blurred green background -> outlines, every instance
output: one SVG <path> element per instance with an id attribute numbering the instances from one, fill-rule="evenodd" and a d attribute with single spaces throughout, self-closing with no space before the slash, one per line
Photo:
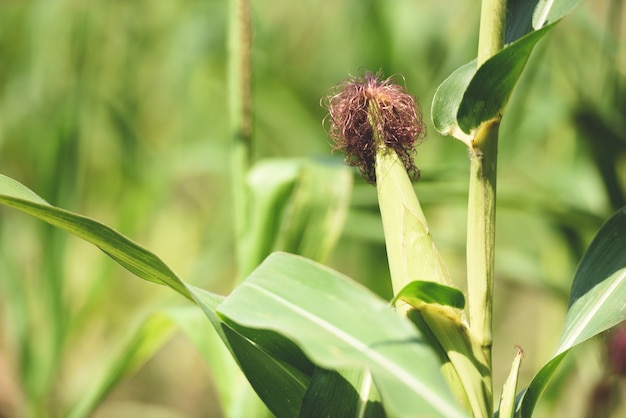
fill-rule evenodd
<path id="1" fill-rule="evenodd" d="M 0 172 L 28 185 L 50 203 L 103 221 L 157 253 L 186 281 L 224 295 L 232 288 L 235 275 L 227 104 L 227 1 L 207 0 L 5 0 L 0 3 Z M 521 380 L 526 384 L 555 348 L 567 306 L 569 285 L 579 258 L 604 219 L 626 202 L 626 15 L 622 1 L 587 0 L 540 42 L 507 109 L 502 125 L 500 150 L 494 352 L 496 393 L 500 388 L 518 344 L 526 351 Z M 359 0 L 253 1 L 254 49 L 254 158 L 329 156 L 331 147 L 321 123 L 325 113 L 319 102 L 341 79 L 367 69 L 405 76 L 407 89 L 419 99 L 429 128 L 429 140 L 418 148 L 417 162 L 423 178 L 416 186 L 434 237 L 457 283 L 464 287 L 465 205 L 469 161 L 463 144 L 437 135 L 430 120 L 430 102 L 437 87 L 453 70 L 476 56 L 479 1 Z M 75 400 L 104 357 L 130 333 L 143 314 L 185 302 L 165 289 L 134 279 L 95 248 L 11 210 L 0 207 L 0 417 L 21 416 L 28 396 L 39 396 L 52 412 Z M 219 379 L 183 335 L 174 337 L 135 375 L 121 382 L 98 410 L 96 416 L 221 417 L 213 383 Z M 388 271 L 375 190 L 355 176 L 355 187 L 344 233 L 328 264 L 389 298 Z M 602 340 L 586 344 L 563 366 L 536 416 L 584 417 L 595 385 L 606 375 Z"/>

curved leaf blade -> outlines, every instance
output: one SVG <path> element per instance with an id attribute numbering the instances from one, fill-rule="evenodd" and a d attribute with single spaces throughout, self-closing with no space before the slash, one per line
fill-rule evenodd
<path id="1" fill-rule="evenodd" d="M 269 332 L 264 333 L 254 329 L 258 337 L 260 334 L 265 342 L 272 338 L 276 340 L 268 343 L 275 348 L 271 351 L 267 351 L 267 345 L 251 340 L 241 329 L 237 330 L 227 325 L 223 325 L 222 329 L 226 336 L 228 344 L 241 369 L 256 392 L 266 405 L 277 418 L 290 418 L 298 415 L 311 375 L 303 371 L 301 367 L 295 366 L 286 362 L 283 358 L 292 356 L 292 350 L 293 344 L 277 333 Z M 305 363 L 309 364 L 305 358 Z"/>
<path id="2" fill-rule="evenodd" d="M 626 319 L 626 262 L 625 266 L 599 283 L 578 299 L 569 308 L 562 337 L 556 352 L 560 353 L 618 324 Z"/>
<path id="3" fill-rule="evenodd" d="M 225 345 L 232 358 L 225 358 L 223 351 L 214 347 L 208 351 L 207 343 L 215 347 L 215 338 L 208 338 L 212 331 L 204 331 L 202 336 L 197 328 L 187 318 L 178 321 L 180 326 L 201 351 L 212 369 L 218 368 L 215 374 L 220 376 L 218 387 L 223 407 L 228 417 L 266 417 L 266 409 L 257 407 L 259 397 L 268 409 L 278 418 L 288 418 L 296 416 L 315 367 L 295 344 L 275 332 L 255 329 L 237 330 L 221 321 L 215 309 L 225 298 L 202 289 L 187 285 L 195 301 L 209 319 L 219 337 Z M 241 372 L 232 370 L 230 362 L 235 362 L 248 381 L 243 381 Z M 282 388 L 278 392 L 275 388 Z M 255 393 L 251 393 L 251 387 Z"/>
<path id="4" fill-rule="evenodd" d="M 223 322 L 216 312 L 216 308 L 225 298 L 202 289 L 189 285 L 188 286 L 196 302 L 210 320 L 217 333 L 226 346 L 233 358 L 251 386 L 270 411 L 278 418 L 291 418 L 298 411 L 306 392 L 310 379 L 314 372 L 314 366 L 295 344 L 277 333 L 270 331 L 255 329 L 236 329 Z M 235 376 L 230 375 L 229 379 L 221 382 L 218 387 L 222 386 L 221 397 L 229 417 L 252 417 L 249 409 L 242 410 L 242 404 L 253 404 L 255 400 L 250 398 L 247 389 L 241 388 L 234 392 L 233 387 L 243 385 Z M 185 330 L 195 343 L 198 337 L 191 336 L 189 330 Z M 254 410 L 256 418 L 263 411 Z M 211 361 L 215 364 L 215 358 L 206 358 Z M 280 392 L 272 388 L 283 388 Z"/>
<path id="5" fill-rule="evenodd" d="M 331 270 L 307 259 L 283 253 L 276 253 L 268 257 L 216 310 L 227 324 L 244 335 L 247 327 L 277 331 L 292 340 L 318 365 L 328 369 L 369 367 L 389 415 L 398 417 L 425 414 L 450 417 L 465 416 L 447 388 L 439 371 L 439 363 L 434 353 L 409 321 L 396 315 L 387 304 L 362 287 Z"/>
<path id="6" fill-rule="evenodd" d="M 4 175 L 0 175 L 0 203 L 31 215 L 97 246 L 119 264 L 134 274 L 143 279 L 151 282 L 168 286 L 187 298 L 192 299 L 190 292 L 180 278 L 157 256 L 143 247 L 111 228 L 90 218 L 67 211 L 50 205 L 32 191 L 18 182 Z"/>
<path id="7" fill-rule="evenodd" d="M 534 2 L 522 0 L 512 0 L 507 3 L 507 19 L 505 25 L 505 47 L 477 69 L 475 60 L 459 68 L 440 85 L 434 97 L 431 114 L 436 130 L 444 135 L 449 135 L 468 143 L 472 137 L 472 131 L 482 123 L 500 116 L 519 79 L 535 45 L 554 25 L 578 4 L 581 0 L 541 0 Z"/>
<path id="8" fill-rule="evenodd" d="M 569 307 L 560 341 L 553 357 L 539 372 L 531 382 L 521 402 L 521 417 L 530 417 L 538 399 L 545 388 L 560 361 L 571 348 L 626 320 L 626 206 L 614 214 L 601 228 L 580 262 L 573 281 Z"/>
<path id="9" fill-rule="evenodd" d="M 352 190 L 353 176 L 351 171 L 342 163 L 332 160 L 303 160 L 293 192 L 285 212 L 273 251 L 282 251 L 301 255 L 319 262 L 324 262 L 339 239 L 349 210 Z M 270 217 L 275 215 L 271 212 Z"/>
<path id="10" fill-rule="evenodd" d="M 468 63 L 460 67 L 449 76 L 437 89 L 433 98 L 431 116 L 436 130 L 443 135 L 449 135 L 462 140 L 466 135 L 458 126 L 457 117 L 459 107 L 463 98 L 463 92 L 465 92 L 477 70 L 476 65 L 476 60 L 473 60 Z"/>
<path id="11" fill-rule="evenodd" d="M 461 310 L 465 308 L 465 298 L 463 292 L 456 288 L 450 286 L 446 286 L 432 281 L 421 281 L 417 280 L 410 283 L 401 290 L 394 298 L 391 305 L 395 304 L 398 300 L 402 300 L 408 303 L 415 308 L 419 308 L 419 305 L 423 303 L 433 303 L 450 307 Z"/>
<path id="12" fill-rule="evenodd" d="M 559 20 L 570 12 L 582 0 L 537 0 L 533 1 L 521 0 L 509 0 L 507 3 L 507 16 L 505 36 L 505 44 L 509 44 L 526 35 L 534 30 L 538 30 Z"/>
<path id="13" fill-rule="evenodd" d="M 225 417 L 232 418 L 268 418 L 272 415 L 243 374 L 233 356 L 228 345 L 224 343 L 224 336 L 221 327 L 215 328 L 207 320 L 207 315 L 195 306 L 188 305 L 180 308 L 168 309 L 166 313 L 176 323 L 178 327 L 193 344 L 206 362 L 207 366 L 211 371 L 219 399 L 219 403 Z M 209 302 L 209 306 L 214 306 L 224 298 L 219 297 Z M 205 291 L 198 289 L 190 288 L 194 295 Z M 214 311 L 210 312 L 216 317 Z"/>
<path id="14" fill-rule="evenodd" d="M 517 351 L 513 361 L 509 375 L 504 383 L 500 400 L 498 418 L 513 418 L 514 416 L 516 396 L 516 391 L 519 375 L 519 370 L 521 366 L 521 362 L 523 357 L 523 350 L 519 347 L 517 347 Z"/>
<path id="15" fill-rule="evenodd" d="M 309 386 L 303 400 L 299 418 L 337 417 L 372 418 L 387 418 L 370 374 L 362 370 L 326 370 L 318 367 L 313 375 Z"/>
<path id="16" fill-rule="evenodd" d="M 575 8 L 581 0 L 539 0 L 532 16 L 532 24 L 533 28 L 537 29 L 555 22 L 559 20 Z"/>
<path id="17" fill-rule="evenodd" d="M 465 90 L 456 115 L 456 119 L 459 127 L 464 133 L 469 134 L 483 122 L 498 117 L 506 105 L 512 92 L 520 77 L 535 45 L 554 25 L 550 25 L 523 37 L 488 60 L 479 68 Z"/>
<path id="18" fill-rule="evenodd" d="M 352 175 L 345 165 L 337 163 L 333 160 L 315 159 L 268 159 L 255 164 L 247 175 L 247 186 L 249 198 L 248 220 L 238 240 L 240 255 L 240 273 L 244 277 L 260 264 L 271 252 L 280 251 L 296 253 L 321 262 L 326 258 L 340 237 L 349 208 L 352 186 Z"/>
<path id="19" fill-rule="evenodd" d="M 185 283 L 157 256 L 111 228 L 94 220 L 50 205 L 43 199 L 22 184 L 6 176 L 0 175 L 0 203 L 29 214 L 95 245 L 125 268 L 142 279 L 167 286 L 195 302 L 209 319 L 219 336 L 236 359 L 239 365 L 249 377 L 261 379 L 270 389 L 278 385 L 288 389 L 287 397 L 283 391 L 282 396 L 268 398 L 263 391 L 258 391 L 263 399 L 277 416 L 288 417 L 293 410 L 292 400 L 303 398 L 307 380 L 312 373 L 313 367 L 306 357 L 296 350 L 292 343 L 276 343 L 268 333 L 257 333 L 256 340 L 250 340 L 249 335 L 243 336 L 223 323 L 215 312 L 215 307 L 222 301 L 223 297 Z M 113 381 L 122 374 L 116 372 L 115 376 L 106 376 L 83 403 L 77 405 L 73 413 L 80 417 L 91 408 L 105 395 Z M 149 339 L 141 338 L 130 345 L 126 352 L 128 356 L 137 356 L 137 350 L 142 351 L 147 344 L 154 349 L 159 340 L 153 337 Z M 260 369 L 256 362 L 251 366 L 246 360 L 253 358 L 263 362 L 263 373 L 256 373 Z M 118 362 L 119 370 L 126 370 L 124 354 Z M 257 383 L 254 388 L 260 389 Z M 279 336 L 282 341 L 286 340 Z"/>

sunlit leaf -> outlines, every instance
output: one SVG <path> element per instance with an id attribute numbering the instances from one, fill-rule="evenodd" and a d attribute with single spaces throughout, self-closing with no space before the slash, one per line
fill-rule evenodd
<path id="1" fill-rule="evenodd" d="M 318 366 L 330 369 L 355 368 L 369 368 L 382 397 L 385 410 L 392 416 L 414 416 L 422 414 L 451 417 L 464 415 L 452 397 L 441 376 L 437 358 L 410 322 L 394 313 L 385 302 L 360 286 L 337 273 L 312 261 L 284 253 L 276 253 L 268 257 L 216 310 L 233 329 L 245 335 L 247 328 L 275 330 L 294 341 Z"/>
<path id="2" fill-rule="evenodd" d="M 451 135 L 466 142 L 471 139 L 472 131 L 482 123 L 500 115 L 506 105 L 535 45 L 555 24 L 578 4 L 581 0 L 542 0 L 538 2 L 529 2 L 522 0 L 507 1 L 507 11 L 505 27 L 505 47 L 477 68 L 475 60 L 459 68 L 439 86 L 433 99 L 432 117 L 436 130 L 445 135 Z"/>
<path id="3" fill-rule="evenodd" d="M 582 0 L 540 0 L 536 1 L 516 0 L 509 0 L 507 3 L 507 13 L 505 37 L 505 45 L 515 41 L 533 31 L 538 30 L 559 20 L 570 12 Z"/>
<path id="4" fill-rule="evenodd" d="M 463 92 L 465 92 L 477 70 L 476 65 L 476 60 L 473 60 L 468 63 L 460 67 L 447 78 L 437 89 L 433 98 L 432 109 L 432 118 L 434 125 L 438 132 L 444 135 L 450 135 L 460 139 L 466 135 L 460 130 L 457 120 L 457 115 L 463 96 Z"/>
<path id="5" fill-rule="evenodd" d="M 554 26 L 550 25 L 523 37 L 486 61 L 476 72 L 465 90 L 456 115 L 457 124 L 464 133 L 469 134 L 483 122 L 496 117 L 503 111 L 515 86 L 520 78 L 532 50 L 537 42 Z"/>
<path id="6" fill-rule="evenodd" d="M 557 21 L 563 17 L 576 7 L 582 0 L 539 0 L 532 16 L 532 24 L 533 28 L 538 29 Z M 519 2 L 524 2 L 524 0 L 516 0 Z"/>
<path id="7" fill-rule="evenodd" d="M 516 393 L 520 367 L 523 356 L 523 352 L 519 346 L 513 361 L 509 375 L 506 380 L 502 389 L 502 394 L 500 400 L 498 418 L 513 418 L 515 409 Z"/>
<path id="8" fill-rule="evenodd" d="M 417 280 L 410 283 L 401 290 L 394 298 L 393 304 L 398 300 L 402 300 L 408 303 L 414 307 L 418 308 L 420 303 L 434 303 L 451 307 L 462 310 L 465 306 L 465 298 L 463 292 L 456 288 L 439 284 L 431 281 L 421 281 Z"/>
<path id="9" fill-rule="evenodd" d="M 522 417 L 530 417 L 539 397 L 545 389 L 557 366 L 570 349 L 596 335 L 626 320 L 626 208 L 622 208 L 603 225 L 583 257 L 579 265 L 573 281 L 569 307 L 560 341 L 551 360 L 543 367 L 531 382 L 518 406 Z"/>
<path id="10" fill-rule="evenodd" d="M 287 159 L 272 159 L 262 161 L 255 165 L 248 174 L 247 181 L 250 205 L 247 223 L 243 236 L 239 239 L 242 275 L 249 273 L 268 255 L 274 251 L 285 251 L 299 254 L 318 261 L 323 261 L 327 256 L 340 237 L 348 211 L 352 186 L 352 174 L 343 164 L 337 164 L 331 160 Z"/>
<path id="11" fill-rule="evenodd" d="M 319 262 L 324 261 L 340 237 L 349 208 L 353 178 L 352 173 L 344 164 L 331 160 L 305 160 L 302 164 L 290 201 L 287 205 L 274 251 L 283 251 L 301 255 Z"/>
<path id="12" fill-rule="evenodd" d="M 301 165 L 299 160 L 276 159 L 263 161 L 257 164 L 247 173 L 247 187 L 248 199 L 250 207 L 246 208 L 246 223 L 242 229 L 242 235 L 237 239 L 240 274 L 245 275 L 251 271 L 270 253 L 274 250 L 276 240 L 280 230 L 282 217 L 297 180 Z"/>
<path id="13" fill-rule="evenodd" d="M 250 333 L 244 336 L 224 325 L 216 314 L 214 308 L 224 298 L 209 292 L 186 284 L 154 254 L 107 226 L 94 220 L 50 205 L 30 190 L 18 182 L 0 174 L 0 203 L 14 208 L 31 215 L 97 246 L 118 263 L 139 277 L 148 281 L 165 285 L 197 303 L 227 346 L 257 390 L 275 385 L 281 385 L 289 389 L 280 398 L 270 393 L 264 400 L 276 415 L 287 417 L 293 410 L 292 399 L 302 399 L 306 387 L 307 371 L 312 374 L 312 365 L 293 344 L 279 336 L 261 332 L 254 333 L 256 340 L 250 340 Z M 84 404 L 77 406 L 77 416 L 81 416 L 88 412 L 106 393 L 114 381 L 127 373 L 127 363 L 134 358 L 144 359 L 140 355 L 145 346 L 156 350 L 159 334 L 151 333 L 144 338 L 138 335 L 138 340 L 130 342 L 125 352 L 120 355 L 116 368 L 110 375 L 104 377 Z M 254 381 L 256 375 L 263 380 L 264 385 Z M 251 358 L 256 358 L 260 362 L 248 363 Z M 266 396 L 265 392 L 261 391 L 261 397 Z"/>
<path id="14" fill-rule="evenodd" d="M 0 203 L 14 208 L 31 215 L 97 246 L 118 263 L 131 272 L 141 278 L 159 284 L 166 285 L 191 300 L 189 291 L 180 279 L 159 257 L 111 228 L 90 218 L 67 211 L 50 205 L 29 189 L 18 182 L 4 175 L 0 175 Z"/>

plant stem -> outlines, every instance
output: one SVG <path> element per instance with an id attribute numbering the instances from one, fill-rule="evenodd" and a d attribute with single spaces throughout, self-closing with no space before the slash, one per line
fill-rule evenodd
<path id="1" fill-rule="evenodd" d="M 500 116 L 492 120 L 484 122 L 477 130 L 475 136 L 470 145 L 470 176 L 468 206 L 467 254 L 468 288 L 468 306 L 471 332 L 480 345 L 486 359 L 488 368 L 491 369 L 492 329 L 495 233 L 497 160 L 498 139 Z M 506 0 L 482 0 L 481 16 L 477 62 L 479 67 L 487 60 L 503 48 L 504 42 L 506 7 Z M 493 382 L 488 382 L 490 387 Z"/>
<path id="2" fill-rule="evenodd" d="M 495 216 L 498 132 L 499 120 L 494 120 L 482 124 L 473 140 L 470 152 L 470 174 L 468 212 L 467 251 L 468 289 L 468 301 L 470 330 L 482 348 L 489 369 L 491 369 L 492 323 L 494 270 Z"/>
<path id="3" fill-rule="evenodd" d="M 231 148 L 231 167 L 236 243 L 241 243 L 247 227 L 249 206 L 246 182 L 246 176 L 251 164 L 252 130 L 251 80 L 252 70 L 251 58 L 252 44 L 252 35 L 249 0 L 230 0 L 229 15 L 229 36 L 228 40 L 229 62 L 229 101 Z M 237 244 L 237 264 L 241 267 L 246 256 L 243 246 Z M 238 274 L 242 275 L 246 273 L 240 267 Z"/>
<path id="4" fill-rule="evenodd" d="M 479 41 L 477 59 L 478 68 L 487 60 L 503 48 L 504 43 L 506 8 L 506 0 L 483 0 L 481 7 L 481 15 L 479 35 Z"/>

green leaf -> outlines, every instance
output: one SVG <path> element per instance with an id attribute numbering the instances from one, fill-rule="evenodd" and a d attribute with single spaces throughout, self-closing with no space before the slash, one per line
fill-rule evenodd
<path id="1" fill-rule="evenodd" d="M 468 63 L 460 67 L 449 76 L 437 89 L 434 95 L 431 108 L 431 112 L 433 123 L 438 132 L 444 135 L 450 135 L 461 140 L 465 135 L 458 125 L 457 119 L 457 115 L 463 96 L 473 77 L 476 73 L 476 60 L 473 60 Z"/>
<path id="2" fill-rule="evenodd" d="M 339 163 L 333 160 L 316 160 L 303 162 L 301 169 L 289 203 L 285 211 L 280 231 L 273 249 L 277 251 L 281 251 L 298 254 L 322 263 L 340 238 L 349 209 L 353 178 L 352 174 L 343 163 Z"/>
<path id="3" fill-rule="evenodd" d="M 391 304 L 395 304 L 398 300 L 402 300 L 417 308 L 424 303 L 434 303 L 462 310 L 465 306 L 465 298 L 463 292 L 456 288 L 439 284 L 431 281 L 413 281 L 403 288 L 394 298 Z"/>
<path id="4" fill-rule="evenodd" d="M 532 16 L 532 24 L 533 28 L 537 29 L 550 24 L 559 20 L 576 7 L 581 0 L 539 0 Z M 525 0 L 517 0 L 523 2 Z"/>
<path id="5" fill-rule="evenodd" d="M 273 251 L 283 251 L 296 253 L 318 261 L 324 261 L 339 238 L 348 212 L 352 186 L 352 174 L 344 165 L 325 160 L 289 159 L 274 159 L 263 161 L 255 165 L 249 173 L 247 179 L 250 207 L 248 211 L 248 223 L 244 229 L 244 235 L 238 239 L 242 274 L 247 275 Z"/>
<path id="6" fill-rule="evenodd" d="M 246 359 L 255 358 L 265 361 L 263 368 L 265 382 L 270 389 L 278 381 L 283 386 L 298 391 L 296 395 L 277 399 L 278 405 L 271 404 L 269 408 L 280 412 L 291 399 L 304 397 L 303 373 L 294 371 L 294 364 L 286 363 L 285 359 L 297 359 L 292 362 L 303 368 L 307 367 L 311 374 L 313 369 L 309 361 L 301 354 L 296 353 L 293 344 L 275 343 L 276 338 L 260 337 L 255 341 L 243 336 L 225 326 L 215 312 L 214 307 L 222 301 L 223 297 L 184 283 L 169 267 L 155 255 L 111 228 L 94 220 L 50 205 L 22 184 L 0 174 L 0 203 L 14 208 L 31 215 L 87 241 L 97 246 L 118 263 L 139 277 L 151 282 L 165 285 L 197 303 L 211 322 L 220 337 L 226 344 L 248 376 L 261 369 L 255 364 L 249 365 Z M 149 343 L 156 343 L 156 334 L 151 334 L 153 338 L 143 339 L 131 343 L 125 354 L 121 356 L 114 375 L 103 377 L 99 388 L 94 389 L 84 404 L 76 407 L 77 417 L 90 409 L 106 392 L 113 381 L 125 373 L 124 357 L 132 358 L 135 347 L 144 347 Z M 233 414 L 232 416 L 251 416 Z M 250 365 L 252 372 L 246 369 Z"/>
<path id="7" fill-rule="evenodd" d="M 291 417 L 298 412 L 310 378 L 313 373 L 314 366 L 296 345 L 275 332 L 249 329 L 244 334 L 223 323 L 215 312 L 215 307 L 225 298 L 192 286 L 188 286 L 195 300 L 212 323 L 218 335 L 225 344 L 232 357 L 226 357 L 224 351 L 215 346 L 215 341 L 211 338 L 213 348 L 207 352 L 207 337 L 211 336 L 213 331 L 207 330 L 200 333 L 197 327 L 190 327 L 190 320 L 180 321 L 180 325 L 201 350 L 215 375 L 221 377 L 217 383 L 221 401 L 228 418 L 265 417 L 264 408 L 259 408 L 256 394 L 276 417 Z M 233 370 L 231 364 L 234 360 L 241 370 Z M 241 381 L 241 371 L 247 377 L 248 381 Z M 253 397 L 250 391 L 250 384 L 256 393 Z"/>
<path id="8" fill-rule="evenodd" d="M 299 418 L 337 417 L 382 418 L 386 416 L 374 385 L 370 374 L 364 371 L 352 369 L 338 371 L 316 368 L 304 398 Z"/>
<path id="9" fill-rule="evenodd" d="M 456 114 L 456 119 L 459 127 L 464 133 L 469 134 L 483 122 L 498 117 L 503 110 L 524 69 L 532 50 L 537 43 L 554 25 L 550 25 L 523 37 L 486 61 L 476 72 L 464 92 Z"/>
<path id="10" fill-rule="evenodd" d="M 626 206 L 614 214 L 601 228 L 580 262 L 573 281 L 570 303 L 560 341 L 551 360 L 543 367 L 531 382 L 519 405 L 522 417 L 530 417 L 538 399 L 544 390 L 558 365 L 571 348 L 608 329 L 626 320 L 626 248 Z"/>
<path id="11" fill-rule="evenodd" d="M 516 84 L 520 77 L 532 50 L 536 44 L 554 25 L 550 25 L 538 31 L 535 31 L 511 44 L 489 59 L 477 70 L 475 60 L 459 68 L 438 87 L 433 99 L 432 116 L 435 127 L 441 134 L 453 136 L 466 142 L 472 138 L 473 130 L 478 127 L 481 123 L 499 116 L 502 112 Z"/>
<path id="12" fill-rule="evenodd" d="M 282 216 L 295 184 L 300 170 L 301 160 L 294 160 L 279 159 L 263 161 L 257 164 L 248 172 L 247 181 L 247 191 L 251 197 L 247 200 L 251 206 L 247 210 L 242 236 L 237 237 L 239 265 L 240 274 L 244 277 L 250 272 L 274 249 L 276 240 L 281 227 L 280 223 Z"/>
<path id="13" fill-rule="evenodd" d="M 385 409 L 392 416 L 414 416 L 424 414 L 449 417 L 465 416 L 449 392 L 441 376 L 437 358 L 410 322 L 394 313 L 385 302 L 364 288 L 335 272 L 307 259 L 283 253 L 276 253 L 268 257 L 216 310 L 229 326 L 245 336 L 247 328 L 274 330 L 292 340 L 319 366 L 327 369 L 368 368 L 381 395 Z"/>
<path id="14" fill-rule="evenodd" d="M 509 44 L 515 41 L 533 31 L 538 30 L 559 20 L 569 13 L 582 0 L 539 0 L 535 1 L 519 0 L 509 0 L 507 3 L 507 17 L 505 31 L 505 44 Z"/>
<path id="15" fill-rule="evenodd" d="M 471 140 L 474 131 L 481 123 L 500 116 L 522 73 L 534 46 L 555 24 L 578 4 L 581 0 L 542 0 L 538 2 L 530 2 L 523 0 L 512 0 L 507 3 L 507 15 L 505 31 L 505 47 L 476 69 L 476 59 L 458 69 L 439 86 L 433 99 L 431 116 L 436 129 L 442 134 L 451 135 L 465 142 Z"/>
<path id="16" fill-rule="evenodd" d="M 223 342 L 221 326 L 215 330 L 203 312 L 193 305 L 174 309 L 169 309 L 165 312 L 177 325 L 192 342 L 204 359 L 213 376 L 219 399 L 219 403 L 224 416 L 228 418 L 267 418 L 272 416 L 268 409 L 256 393 L 241 371 L 227 345 Z M 192 293 L 205 292 L 200 289 L 192 289 Z M 216 306 L 216 301 L 212 301 L 209 306 Z M 255 346 L 250 346 L 251 350 L 258 350 Z M 223 297 L 216 299 L 221 301 Z M 210 310 L 214 316 L 214 311 Z"/>
<path id="17" fill-rule="evenodd" d="M 523 353 L 522 349 L 518 347 L 509 375 L 504 384 L 500 401 L 498 418 L 513 418 L 515 409 L 516 391 L 521 363 L 523 357 Z"/>
<path id="18" fill-rule="evenodd" d="M 223 330 L 226 335 L 229 346 L 241 369 L 256 392 L 276 417 L 281 418 L 289 418 L 298 416 L 302 400 L 309 382 L 311 373 L 302 370 L 303 366 L 307 368 L 310 363 L 305 358 L 295 366 L 284 360 L 294 357 L 294 350 L 299 351 L 293 344 L 277 333 L 271 332 L 259 332 L 259 330 L 246 330 L 242 328 L 236 329 L 223 324 Z M 249 337 L 250 333 L 258 338 L 256 342 Z M 267 346 L 274 347 L 271 351 L 267 350 Z"/>
<path id="19" fill-rule="evenodd" d="M 50 205 L 32 191 L 13 179 L 0 174 L 0 203 L 14 208 L 31 215 L 97 246 L 119 264 L 137 276 L 151 282 L 168 286 L 187 298 L 192 298 L 186 286 L 170 268 L 157 256 L 111 228 L 97 221 Z"/>
<path id="20" fill-rule="evenodd" d="M 298 411 L 306 390 L 310 377 L 313 373 L 314 366 L 296 345 L 275 332 L 255 329 L 248 329 L 243 333 L 223 323 L 216 313 L 215 308 L 224 298 L 213 294 L 204 290 L 189 286 L 195 300 L 209 318 L 218 334 L 258 395 L 276 417 L 291 417 Z M 223 404 L 229 418 L 245 418 L 260 415 L 253 415 L 254 400 L 250 396 L 245 386 L 232 371 L 227 370 L 227 378 L 218 384 L 218 389 L 223 386 L 220 392 Z M 207 359 L 211 366 L 215 365 L 216 359 L 212 356 Z M 191 338 L 196 343 L 198 334 Z M 273 388 L 281 388 L 280 392 Z"/>

